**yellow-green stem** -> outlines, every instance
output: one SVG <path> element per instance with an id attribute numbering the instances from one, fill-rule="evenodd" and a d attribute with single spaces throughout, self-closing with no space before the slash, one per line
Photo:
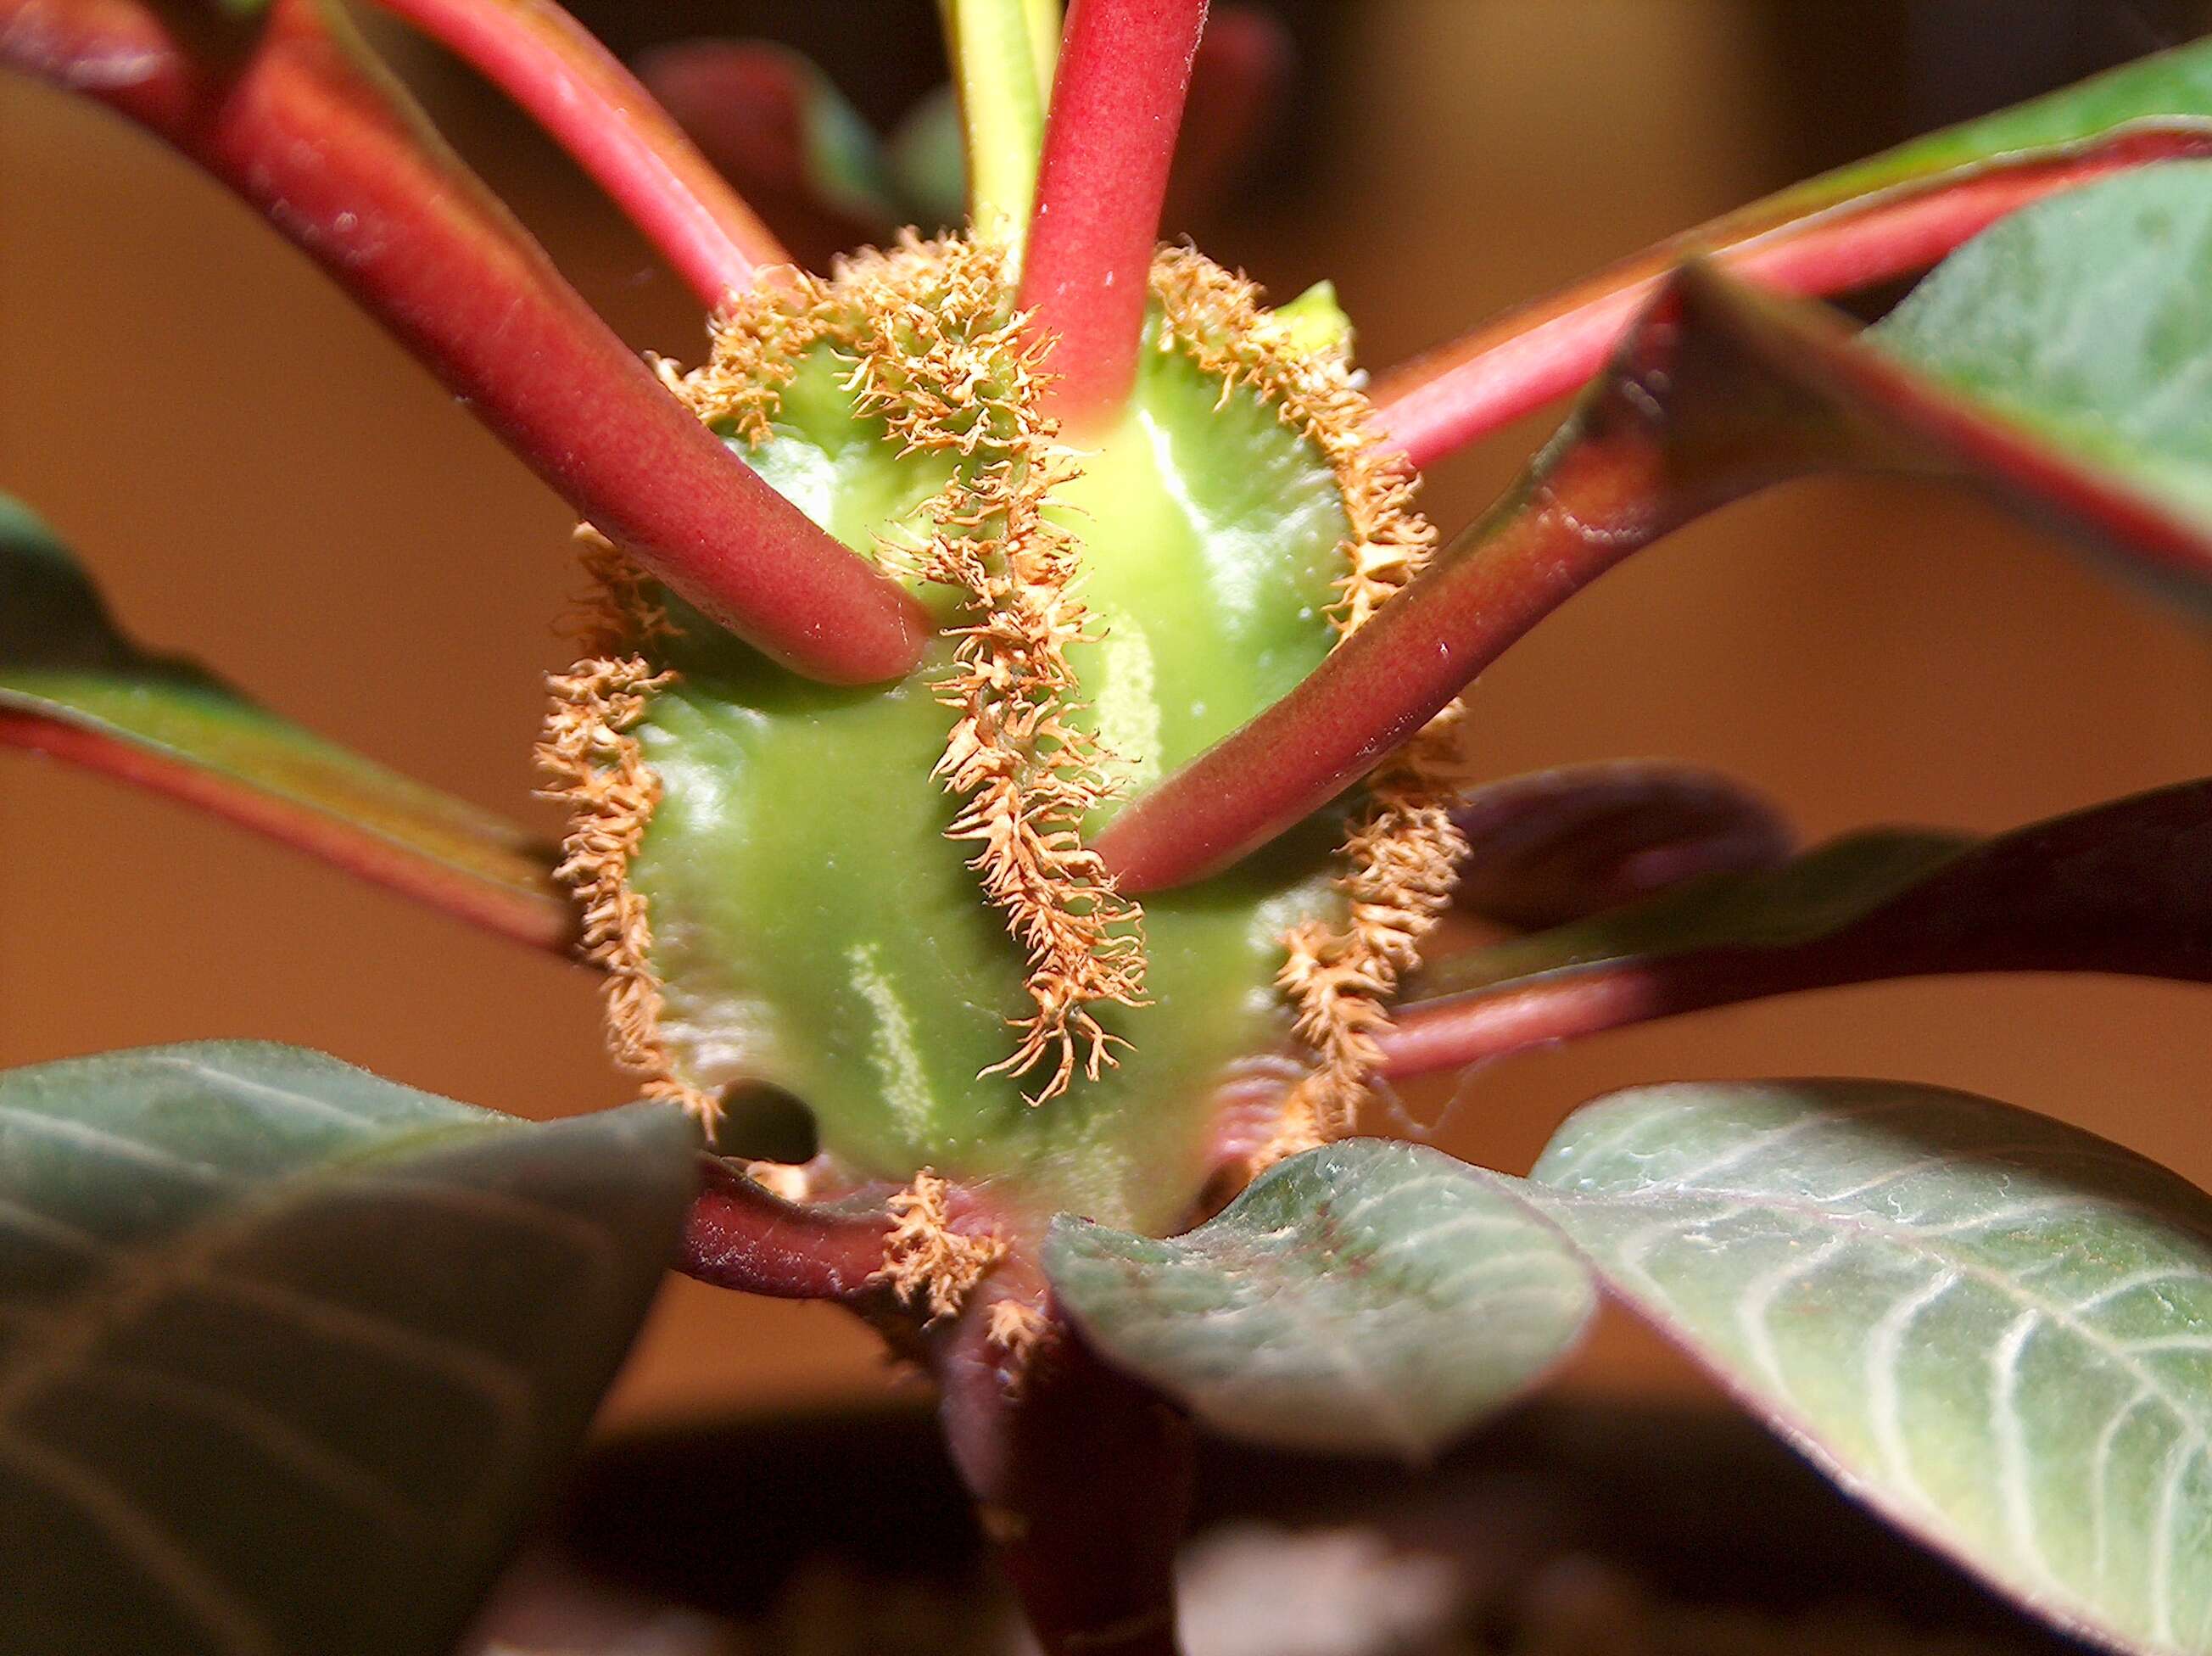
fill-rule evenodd
<path id="1" fill-rule="evenodd" d="M 1036 63 L 1036 82 L 1041 107 L 1048 113 L 1063 25 L 1062 0 L 1024 0 L 1032 53 Z"/>
<path id="2" fill-rule="evenodd" d="M 979 233 L 1007 244 L 1018 254 L 1031 210 L 1041 153 L 1048 81 L 1040 85 L 1039 68 L 1044 58 L 1033 27 L 1043 12 L 1058 9 L 1052 0 L 939 0 L 960 107 L 965 149 L 970 222 Z M 1057 29 L 1053 29 L 1052 50 L 1056 52 Z"/>

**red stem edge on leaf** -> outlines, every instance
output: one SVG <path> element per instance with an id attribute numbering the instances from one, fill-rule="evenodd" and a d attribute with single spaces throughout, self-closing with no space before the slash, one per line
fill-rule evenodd
<path id="1" fill-rule="evenodd" d="M 322 22 L 309 0 L 280 0 L 252 27 L 137 0 L 0 0 L 0 62 L 93 96 L 152 131 L 245 198 L 330 273 L 581 514 L 704 613 L 796 671 L 834 683 L 863 684 L 901 676 L 916 662 L 930 631 L 926 614 L 901 588 L 821 531 L 708 434 L 561 277 L 543 253 L 360 55 Z"/>
<path id="2" fill-rule="evenodd" d="M 1674 265 L 1694 254 L 1709 253 L 1732 274 L 1781 292 L 1808 295 L 1843 292 L 1924 269 L 2001 217 L 2037 200 L 2146 163 L 2212 152 L 2212 134 L 2200 125 L 2133 128 L 2058 154 L 2041 152 L 1998 159 L 1966 170 L 1884 191 L 1779 224 L 1753 209 L 1668 241 L 1553 296 L 1514 310 L 1382 376 L 1375 390 L 1379 440 L 1401 450 L 1415 469 L 1425 468 L 1518 417 L 1573 389 L 1594 374 Z"/>
<path id="3" fill-rule="evenodd" d="M 548 0 L 376 0 L 377 4 L 437 40 L 506 92 L 574 157 L 660 252 L 711 310 L 751 285 L 757 268 L 791 263 L 790 255 L 640 82 L 572 16 Z"/>
<path id="4" fill-rule="evenodd" d="M 1109 419 L 1121 407 L 1133 385 L 1149 292 L 1149 273 L 1191 71 L 1207 10 L 1206 0 L 1074 0 L 1067 17 L 1047 126 L 1018 303 L 1031 314 L 1031 332 L 1052 340 L 1045 404 L 1068 426 L 1079 431 Z"/>

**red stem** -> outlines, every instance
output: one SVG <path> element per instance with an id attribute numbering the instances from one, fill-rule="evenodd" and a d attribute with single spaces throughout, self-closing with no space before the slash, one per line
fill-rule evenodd
<path id="1" fill-rule="evenodd" d="M 713 1285 L 772 1297 L 854 1302 L 884 1293 L 874 1278 L 884 1262 L 890 1221 L 885 1214 L 849 1214 L 794 1204 L 777 1196 L 718 1157 L 702 1157 L 702 1187 L 687 1218 L 678 1269 Z"/>
<path id="2" fill-rule="evenodd" d="M 2197 127 L 2137 129 L 2064 154 L 2016 156 L 1862 198 L 1778 225 L 1754 209 L 1661 244 L 1559 294 L 1507 313 L 1467 335 L 1383 374 L 1376 388 L 1379 440 L 1400 449 L 1419 469 L 1578 386 L 1595 372 L 1674 265 L 1699 252 L 1710 253 L 1730 273 L 1786 293 L 1812 295 L 1844 291 L 1923 269 L 2002 216 L 2036 200 L 2148 162 L 2212 152 L 2212 135 Z"/>
<path id="3" fill-rule="evenodd" d="M 1976 484 L 2061 530 L 2155 569 L 2202 584 L 2212 579 L 2212 539 L 2173 504 L 2071 454 L 1875 349 L 1868 348 L 1827 312 L 1728 280 L 1703 263 L 1683 266 L 1622 345 L 1613 367 L 1508 498 L 1454 545 L 1289 695 L 1128 806 L 1097 837 L 1096 849 L 1124 891 L 1139 892 L 1205 877 L 1270 840 L 1355 782 L 1545 615 L 1616 563 L 1683 522 L 1771 484 L 1820 469 L 1905 472 Z"/>
<path id="4" fill-rule="evenodd" d="M 1679 1014 L 1797 991 L 1910 977 L 2011 971 L 2094 972 L 2212 983 L 2211 780 L 2203 779 L 2107 803 L 1999 837 L 1933 867 L 1925 875 L 1824 934 L 1787 943 L 1724 942 L 1552 970 L 1407 1006 L 1379 1037 L 1386 1078 L 1402 1079 Z"/>
<path id="5" fill-rule="evenodd" d="M 1159 1394 L 1105 1365 L 1053 1305 L 1032 1264 L 1016 1256 L 1001 1263 L 975 1304 L 930 1341 L 929 1361 L 940 1388 L 940 1415 L 954 1460 L 976 1501 L 981 1525 L 1046 1656 L 1176 1656 L 1173 1558 L 1187 1526 L 1194 1476 L 1194 1437 L 1188 1420 Z M 1027 1367 L 1018 1373 L 988 1336 L 986 1299 L 1018 1294 L 1041 1312 L 1047 1330 Z"/>
<path id="6" fill-rule="evenodd" d="M 596 180 L 712 310 L 751 285 L 757 268 L 791 263 L 790 255 L 640 82 L 567 12 L 546 0 L 377 0 L 377 3 L 436 39 L 514 98 Z"/>
<path id="7" fill-rule="evenodd" d="M 1047 128 L 1018 300 L 1038 336 L 1053 338 L 1047 405 L 1073 429 L 1094 427 L 1118 412 L 1133 386 L 1148 294 L 1148 276 L 1192 66 L 1205 21 L 1207 0 L 1074 0 L 1067 19 Z"/>
<path id="8" fill-rule="evenodd" d="M 0 748 L 16 747 L 86 768 L 198 808 L 295 849 L 351 874 L 521 943 L 565 953 L 574 942 L 577 926 L 574 904 L 553 886 L 545 865 L 529 864 L 518 854 L 514 879 L 506 881 L 476 876 L 428 857 L 401 851 L 364 829 L 272 795 L 252 789 L 198 766 L 185 764 L 61 720 L 15 712 L 0 712 Z"/>
<path id="9" fill-rule="evenodd" d="M 258 29 L 228 29 L 190 9 L 177 22 L 153 0 L 0 0 L 0 61 L 94 96 L 155 132 L 244 197 L 346 288 L 574 508 L 705 613 L 793 669 L 831 682 L 864 684 L 902 676 L 918 659 L 929 632 L 927 617 L 904 590 L 815 527 L 696 421 L 574 292 L 512 218 L 321 21 L 308 0 L 278 0 Z"/>

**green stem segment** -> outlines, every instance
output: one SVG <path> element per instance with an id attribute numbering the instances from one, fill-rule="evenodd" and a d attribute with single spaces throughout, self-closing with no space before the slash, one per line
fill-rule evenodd
<path id="1" fill-rule="evenodd" d="M 1036 83 L 1043 107 L 1048 108 L 1055 76 L 1063 21 L 1060 0 L 1024 0 L 1031 50 L 1036 66 Z"/>

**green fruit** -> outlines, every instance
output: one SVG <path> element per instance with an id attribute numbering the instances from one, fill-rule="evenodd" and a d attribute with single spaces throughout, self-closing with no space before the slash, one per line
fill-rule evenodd
<path id="1" fill-rule="evenodd" d="M 662 989 L 659 1031 L 677 1079 L 709 1094 L 743 1081 L 785 1088 L 815 1112 L 823 1148 L 847 1176 L 904 1182 L 924 1166 L 980 1192 L 1018 1227 L 1070 1209 L 1119 1227 L 1163 1232 L 1184 1221 L 1205 1178 L 1212 1090 L 1232 1060 L 1284 1046 L 1289 1021 L 1273 983 L 1289 924 L 1339 909 L 1329 859 L 1341 822 L 1321 819 L 1223 876 L 1143 901 L 1147 1005 L 1091 1008 L 1123 1044 L 1117 1066 L 1032 1105 L 1037 1080 L 997 1073 L 1030 1007 L 1023 953 L 967 864 L 974 846 L 945 837 L 960 803 L 933 774 L 955 715 L 933 691 L 953 661 L 946 636 L 908 679 L 890 686 L 841 690 L 799 680 L 680 605 L 670 605 L 679 633 L 649 649 L 653 666 L 675 670 L 633 733 L 663 792 L 629 878 L 649 904 L 650 966 Z M 1054 490 L 1053 518 L 1081 539 L 1080 588 L 1098 640 L 1071 647 L 1085 707 L 1076 717 L 1114 753 L 1121 798 L 1176 767 L 1286 693 L 1328 654 L 1348 520 L 1336 472 L 1314 441 L 1249 387 L 1229 391 L 1179 349 L 1161 350 L 1156 307 L 1134 394 L 1118 424 L 1084 445 L 1081 476 Z M 953 474 L 948 456 L 902 452 L 881 418 L 856 411 L 848 356 L 817 344 L 782 390 L 770 435 L 740 450 L 778 489 L 856 551 L 926 542 L 925 506 Z M 957 625 L 961 594 L 916 585 L 934 611 Z M 1094 832 L 1117 805 L 1109 798 L 1085 824 Z"/>

